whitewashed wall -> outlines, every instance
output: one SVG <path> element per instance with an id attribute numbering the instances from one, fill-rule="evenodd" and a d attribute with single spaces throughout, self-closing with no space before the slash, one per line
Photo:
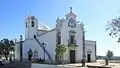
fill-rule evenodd
<path id="1" fill-rule="evenodd" d="M 87 54 L 91 54 L 91 60 L 92 62 L 96 61 L 96 54 L 95 53 L 96 49 L 95 51 L 96 41 L 90 41 L 86 40 L 85 43 L 85 45 L 86 49 L 85 47 L 86 55 L 86 61 L 87 59 Z M 93 51 L 91 53 L 87 52 L 89 51 Z"/>
<path id="2" fill-rule="evenodd" d="M 50 54 L 51 57 L 52 55 L 52 59 L 55 60 L 55 55 L 56 41 L 56 31 L 57 30 L 53 29 L 49 31 L 48 32 L 38 37 L 39 41 L 43 43 L 43 42 L 46 43 L 46 47 L 45 47 Z M 45 59 L 48 59 L 47 55 L 46 54 Z"/>
<path id="3" fill-rule="evenodd" d="M 29 40 L 25 40 L 23 44 L 23 57 L 24 59 L 28 59 L 28 52 L 30 48 L 31 48 L 33 52 L 36 50 L 38 51 L 38 56 L 39 58 L 42 57 L 43 51 L 41 47 L 40 47 L 36 41 L 37 40 L 31 39 L 27 39 Z"/>
<path id="4" fill-rule="evenodd" d="M 16 44 L 14 45 L 16 45 L 15 48 L 15 58 L 16 60 L 20 60 L 20 44 L 18 43 Z"/>
<path id="5" fill-rule="evenodd" d="M 32 20 L 29 18 L 26 19 L 24 25 L 25 23 L 25 39 L 32 38 L 34 38 L 34 35 L 36 35 L 38 30 L 37 31 L 38 27 L 38 24 L 37 19 L 34 19 L 34 27 L 31 26 L 31 24 Z M 26 26 L 27 24 L 27 28 Z"/>
<path id="6" fill-rule="evenodd" d="M 78 46 L 76 50 L 75 48 L 76 52 L 76 62 L 80 62 L 80 61 L 82 58 L 82 51 L 83 53 L 82 48 L 82 41 L 83 43 L 82 38 L 82 34 L 81 27 L 76 21 L 76 28 L 73 28 L 76 33 L 75 36 L 76 42 Z M 67 19 L 64 23 L 63 21 L 63 24 L 61 28 L 61 44 L 63 44 L 67 45 L 68 44 L 69 34 L 68 32 L 72 29 L 69 27 L 68 26 L 68 21 Z M 66 54 L 64 58 L 65 58 L 65 60 L 69 60 L 69 51 L 67 50 Z M 68 62 L 69 62 L 70 61 L 68 61 Z"/>
<path id="7" fill-rule="evenodd" d="M 41 43 L 46 43 L 46 48 L 52 57 L 54 61 L 55 60 L 55 56 L 56 40 L 56 29 L 51 30 L 47 32 L 41 31 L 38 30 L 38 23 L 36 19 L 35 23 L 35 27 L 31 27 L 31 20 L 27 20 L 26 23 L 27 21 L 27 26 L 29 27 L 25 27 L 25 39 L 26 39 L 23 44 L 23 58 L 27 59 L 28 57 L 28 53 L 27 53 L 30 48 L 33 50 L 31 51 L 33 51 L 37 50 L 39 54 L 38 56 L 42 58 L 43 60 L 43 52 L 44 54 L 43 50 L 35 40 L 34 37 L 34 35 L 37 35 L 37 37 Z M 81 58 L 82 60 L 83 50 L 83 35 L 81 27 L 81 25 L 77 23 L 77 20 L 76 23 L 76 28 L 74 28 L 72 29 L 76 32 L 75 36 L 76 42 L 78 46 L 77 48 L 69 48 L 72 49 L 76 50 L 76 62 L 80 62 Z M 76 21 L 76 15 L 74 13 L 70 13 L 73 11 L 71 10 L 69 14 L 65 15 L 66 17 L 66 19 L 62 19 L 61 22 L 62 22 L 62 26 L 60 32 L 61 30 L 61 44 L 63 44 L 67 45 L 68 43 L 69 36 L 69 32 L 71 29 L 72 28 L 68 27 L 68 22 L 71 17 L 75 19 Z M 89 48 L 89 50 L 92 50 L 91 56 L 92 54 L 92 59 L 94 62 L 95 58 L 95 48 L 96 42 L 90 41 L 86 41 L 86 52 Z M 68 63 L 69 61 L 69 51 L 68 48 L 64 58 Z M 19 54 L 18 56 L 19 51 L 19 46 L 16 47 L 18 50 L 16 50 L 16 58 L 19 58 Z M 45 58 L 48 59 L 47 54 Z M 67 48 L 69 47 L 67 46 L 66 46 Z"/>

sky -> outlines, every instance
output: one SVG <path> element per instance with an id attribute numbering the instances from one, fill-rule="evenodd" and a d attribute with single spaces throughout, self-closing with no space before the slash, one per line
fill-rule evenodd
<path id="1" fill-rule="evenodd" d="M 107 22 L 116 17 L 116 16 L 120 16 L 120 0 L 1 0 L 0 3 L 0 39 L 6 38 L 10 39 L 19 38 L 20 35 L 24 35 L 24 21 L 26 17 L 30 14 L 36 16 L 39 20 L 39 24 L 44 24 L 50 27 L 50 28 L 54 28 L 56 23 L 56 20 L 58 16 L 61 18 L 65 17 L 65 13 L 66 15 L 69 11 L 69 7 L 71 7 L 73 8 L 73 12 L 77 15 L 77 20 L 84 23 L 85 27 L 86 34 L 85 35 L 85 39 L 97 41 L 97 55 L 106 55 L 106 53 L 108 50 L 112 50 L 115 56 L 120 56 L 120 43 L 117 43 L 117 39 L 110 36 L 108 34 L 105 30 Z"/>

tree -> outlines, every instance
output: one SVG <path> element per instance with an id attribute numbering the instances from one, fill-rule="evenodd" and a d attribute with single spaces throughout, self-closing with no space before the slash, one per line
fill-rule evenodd
<path id="1" fill-rule="evenodd" d="M 58 57 L 61 61 L 63 65 L 64 60 L 63 62 L 63 57 L 66 51 L 66 48 L 64 44 L 62 45 L 57 45 L 55 50 L 56 52 L 57 57 Z"/>
<path id="2" fill-rule="evenodd" d="M 106 55 L 106 56 L 110 61 L 113 56 L 114 55 L 112 51 L 108 50 L 107 54 Z"/>
<path id="3" fill-rule="evenodd" d="M 109 31 L 109 35 L 113 37 L 117 37 L 118 38 L 118 42 L 120 42 L 120 17 L 117 17 L 108 22 L 106 30 Z"/>
<path id="4" fill-rule="evenodd" d="M 15 44 L 13 40 L 3 39 L 0 41 L 0 54 L 5 56 L 6 60 L 8 60 L 8 58 L 10 51 L 14 51 L 15 50 L 14 47 Z"/>

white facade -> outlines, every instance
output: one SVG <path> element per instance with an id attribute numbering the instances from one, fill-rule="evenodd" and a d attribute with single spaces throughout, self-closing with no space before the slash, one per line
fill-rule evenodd
<path id="1" fill-rule="evenodd" d="M 29 49 L 32 49 L 33 52 L 36 51 L 38 52 L 38 56 L 36 57 L 44 59 L 44 52 L 42 46 L 41 48 L 39 44 L 38 44 L 34 38 L 34 34 L 40 43 L 45 43 L 45 48 L 48 52 L 53 61 L 55 61 L 55 57 L 56 53 L 55 54 L 56 45 L 61 44 L 65 44 L 67 49 L 66 53 L 65 54 L 64 59 L 66 62 L 67 63 L 77 62 L 81 62 L 81 60 L 83 57 L 83 41 L 84 43 L 83 36 L 83 28 L 82 30 L 83 26 L 81 22 L 81 25 L 76 19 L 77 16 L 72 12 L 72 8 L 69 13 L 65 15 L 66 17 L 66 19 L 63 18 L 61 19 L 58 18 L 56 21 L 56 27 L 54 29 L 48 30 L 47 31 L 47 27 L 43 26 L 42 25 L 42 29 L 38 28 L 38 23 L 36 18 L 34 17 L 36 16 L 29 16 L 25 21 L 25 39 L 23 43 L 22 42 L 23 48 L 22 52 L 23 50 L 22 56 L 23 54 L 23 59 L 28 59 L 28 53 Z M 96 41 L 90 41 L 86 40 L 85 43 L 85 48 L 86 58 L 87 62 L 89 59 L 91 63 L 92 62 L 96 61 Z M 20 50 L 19 43 L 16 48 L 16 59 L 19 59 L 20 57 Z M 49 58 L 46 53 L 45 56 L 45 60 L 49 60 Z M 74 44 L 73 46 L 69 46 L 69 44 Z M 32 54 L 34 55 L 34 53 Z M 32 57 L 34 58 L 34 56 Z"/>
<path id="2" fill-rule="evenodd" d="M 87 59 L 88 54 L 89 54 L 93 55 L 91 57 L 91 61 L 96 61 L 96 41 L 94 41 L 86 40 L 85 43 L 85 47 L 86 59 L 87 61 L 88 57 Z"/>
<path id="3" fill-rule="evenodd" d="M 25 39 L 35 38 L 34 37 L 34 35 L 37 35 L 38 29 L 37 31 L 38 27 L 38 23 L 36 18 L 34 17 L 36 16 L 27 16 L 29 17 L 25 19 Z"/>

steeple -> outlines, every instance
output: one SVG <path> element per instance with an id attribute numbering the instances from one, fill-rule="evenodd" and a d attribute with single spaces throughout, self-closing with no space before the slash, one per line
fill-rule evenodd
<path id="1" fill-rule="evenodd" d="M 38 24 L 37 19 L 35 16 L 31 15 L 31 13 L 29 13 L 27 18 L 25 20 L 25 39 L 34 38 L 34 35 L 37 35 Z"/>

